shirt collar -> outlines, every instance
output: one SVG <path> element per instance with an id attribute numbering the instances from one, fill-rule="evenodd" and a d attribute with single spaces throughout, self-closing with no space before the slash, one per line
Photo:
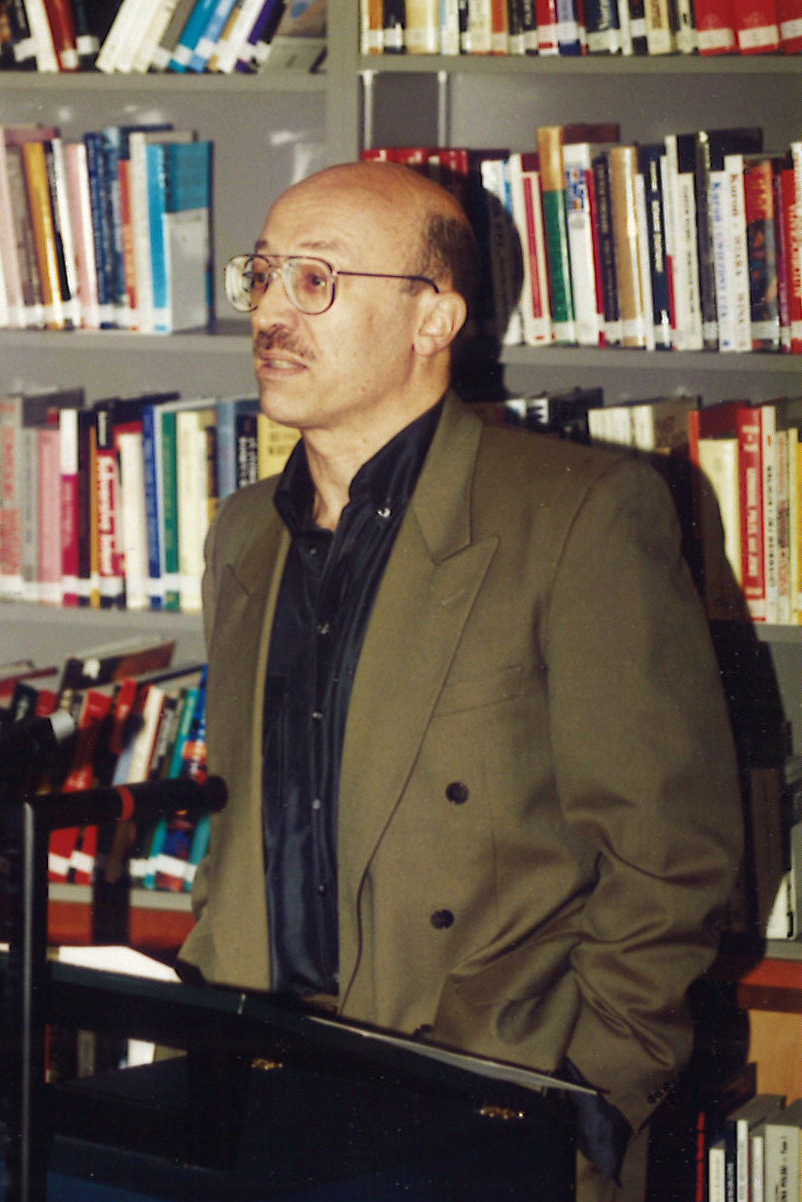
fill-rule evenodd
<path id="1" fill-rule="evenodd" d="M 442 409 L 442 400 L 400 431 L 362 466 L 353 478 L 349 490 L 349 506 L 369 502 L 378 509 L 392 511 L 409 502 L 439 421 Z M 314 495 L 314 487 L 309 470 L 304 443 L 301 438 L 293 449 L 279 481 L 274 498 L 278 512 L 293 535 L 310 526 Z"/>

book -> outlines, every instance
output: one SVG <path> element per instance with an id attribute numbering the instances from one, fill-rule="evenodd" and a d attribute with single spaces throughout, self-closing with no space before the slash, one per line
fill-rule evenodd
<path id="1" fill-rule="evenodd" d="M 209 60 L 234 6 L 234 0 L 217 0 L 207 15 L 205 22 L 187 63 L 187 71 L 200 72 L 207 70 Z"/>
<path id="2" fill-rule="evenodd" d="M 167 71 L 182 32 L 195 5 L 196 0 L 180 0 L 172 7 L 172 11 L 157 43 L 153 50 L 149 66 L 156 71 Z"/>
<path id="3" fill-rule="evenodd" d="M 97 266 L 92 218 L 92 208 L 86 146 L 83 142 L 71 142 L 65 146 L 65 164 L 67 184 L 67 194 L 74 245 L 74 252 L 77 281 L 76 295 L 78 303 L 77 323 L 85 329 L 100 329 Z"/>
<path id="4" fill-rule="evenodd" d="M 83 389 L 54 389 L 38 393 L 10 393 L 0 397 L 0 596 L 19 597 L 22 592 L 22 556 L 23 534 L 22 508 L 25 483 L 23 449 L 23 432 L 56 421 L 59 409 L 79 409 L 84 401 Z"/>
<path id="5" fill-rule="evenodd" d="M 159 636 L 133 636 L 126 639 L 96 645 L 74 652 L 67 656 L 62 667 L 58 692 L 81 690 L 157 669 L 163 669 L 170 665 L 175 649 L 175 640 Z"/>
<path id="6" fill-rule="evenodd" d="M 404 48 L 407 54 L 436 54 L 440 47 L 440 25 L 439 0 L 406 0 L 405 9 Z"/>
<path id="7" fill-rule="evenodd" d="M 30 34 L 35 50 L 36 71 L 50 73 L 59 71 L 60 67 L 52 30 L 49 19 L 45 0 L 25 0 L 25 9 L 29 26 Z"/>
<path id="8" fill-rule="evenodd" d="M 253 480 L 257 479 L 255 464 L 256 458 L 256 417 L 260 410 L 258 397 L 226 397 L 217 402 L 217 481 L 219 502 L 242 486 L 243 475 L 249 482 L 251 477 L 241 469 L 241 463 L 249 458 L 244 442 L 241 447 L 241 418 L 253 417 L 253 435 L 252 454 L 254 461 Z"/>
<path id="9" fill-rule="evenodd" d="M 744 191 L 747 246 L 750 288 L 750 314 L 752 349 L 757 351 L 778 350 L 780 343 L 780 329 L 777 252 L 774 195 L 774 164 L 769 156 L 744 155 Z"/>
<path id="10" fill-rule="evenodd" d="M 159 532 L 163 558 L 163 607 L 168 610 L 177 610 L 181 607 L 179 493 L 177 447 L 177 413 L 187 408 L 211 409 L 215 403 L 213 398 L 200 397 L 168 402 L 160 406 L 154 428 L 154 458 L 156 471 Z M 205 513 L 200 518 L 205 521 Z"/>
<path id="11" fill-rule="evenodd" d="M 696 188 L 696 139 L 694 134 L 670 134 L 665 137 L 664 203 L 666 207 L 669 255 L 668 259 L 673 302 L 672 321 L 672 341 L 676 350 L 702 350 L 704 345 L 699 268 Z"/>
<path id="12" fill-rule="evenodd" d="M 597 201 L 593 161 L 609 147 L 602 144 L 583 141 L 574 142 L 564 141 L 562 151 L 566 190 L 566 219 L 572 292 L 574 298 L 576 339 L 579 345 L 596 346 L 604 341 L 605 327 L 604 298 L 597 214 Z"/>
<path id="13" fill-rule="evenodd" d="M 146 145 L 151 265 L 153 292 L 154 332 L 165 332 L 202 327 L 208 324 L 211 314 L 211 141 L 191 142 L 156 142 Z"/>
<path id="14" fill-rule="evenodd" d="M 43 320 L 45 327 L 51 329 L 63 329 L 67 324 L 64 311 L 62 285 L 63 252 L 59 254 L 51 195 L 48 159 L 50 153 L 49 140 L 24 141 L 21 148 L 23 169 L 28 207 L 42 290 Z"/>
<path id="15" fill-rule="evenodd" d="M 765 1196 L 769 1199 L 782 1199 L 786 1202 L 800 1202 L 800 1146 L 802 1123 L 802 1099 L 796 1099 L 785 1108 L 768 1117 L 763 1124 Z"/>
<path id="16" fill-rule="evenodd" d="M 537 155 L 533 153 L 514 153 L 509 156 L 509 170 L 513 217 L 521 244 L 522 272 L 523 278 L 520 303 L 521 337 L 524 344 L 533 346 L 549 344 L 552 337 L 548 289 L 548 270 L 542 212 L 539 166 Z"/>
<path id="17" fill-rule="evenodd" d="M 621 35 L 618 0 L 585 0 L 585 20 L 588 51 L 592 54 L 616 54 L 621 52 Z"/>
<path id="18" fill-rule="evenodd" d="M 670 349 L 672 344 L 671 333 L 671 290 L 666 249 L 665 224 L 665 207 L 663 201 L 663 171 L 662 167 L 665 151 L 663 143 L 639 145 L 637 152 L 639 171 L 643 181 L 646 228 L 645 244 L 650 274 L 654 347 L 661 349 Z"/>
<path id="19" fill-rule="evenodd" d="M 701 129 L 692 135 L 695 166 L 695 181 L 694 196 L 696 212 L 700 299 L 703 347 L 709 350 L 720 349 L 722 340 L 719 325 L 719 284 L 722 274 L 716 263 L 716 236 L 728 237 L 727 231 L 715 228 L 712 190 L 714 181 L 723 192 L 722 172 L 727 154 L 747 153 L 759 150 L 762 145 L 762 129 L 755 127 Z M 715 215 L 720 218 L 724 211 L 722 206 Z"/>
<path id="20" fill-rule="evenodd" d="M 565 175 L 562 149 L 564 130 L 562 126 L 540 126 L 537 130 L 537 144 L 539 160 L 543 216 L 549 275 L 549 298 L 554 340 L 559 343 L 575 343 L 577 337 L 574 302 L 572 287 L 565 196 Z"/>
<path id="21" fill-rule="evenodd" d="M 777 13 L 781 51 L 786 54 L 798 54 L 802 52 L 802 9 L 798 0 L 777 0 Z"/>
<path id="22" fill-rule="evenodd" d="M 736 419 L 739 442 L 739 459 L 741 479 L 740 495 L 741 501 L 741 545 L 742 567 L 741 577 L 744 595 L 752 620 L 765 622 L 767 618 L 763 501 L 763 449 L 761 409 L 742 404 L 738 407 Z"/>
<path id="23" fill-rule="evenodd" d="M 209 492 L 209 458 L 216 422 L 216 405 L 205 407 L 192 407 L 177 410 L 175 414 L 176 430 L 176 453 L 179 583 L 180 604 L 182 612 L 201 612 L 201 581 L 204 563 L 203 554 L 206 533 L 215 508 L 216 496 Z"/>
<path id="24" fill-rule="evenodd" d="M 653 327 L 651 304 L 644 287 L 646 268 L 644 253 L 645 232 L 639 219 L 639 204 L 637 192 L 638 169 L 637 148 L 633 144 L 612 147 L 608 154 L 615 266 L 621 327 L 621 342 L 623 346 L 644 347 L 648 345 Z"/>
<path id="25" fill-rule="evenodd" d="M 741 55 L 763 54 L 776 52 L 780 46 L 779 20 L 776 0 L 732 0 L 734 16 L 734 29 L 737 48 Z"/>
<path id="26" fill-rule="evenodd" d="M 751 1163 L 750 1130 L 759 1124 L 764 1123 L 769 1116 L 783 1108 L 786 1100 L 784 1094 L 760 1093 L 728 1114 L 724 1126 L 725 1153 L 726 1163 L 725 1172 L 728 1178 L 734 1178 L 734 1195 L 736 1202 L 750 1202 Z"/>

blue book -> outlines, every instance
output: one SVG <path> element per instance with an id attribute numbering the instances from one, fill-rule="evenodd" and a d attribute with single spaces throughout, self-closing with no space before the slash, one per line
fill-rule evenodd
<path id="1" fill-rule="evenodd" d="M 240 487 L 241 474 L 240 467 L 240 437 L 241 417 L 245 414 L 258 414 L 260 408 L 258 399 L 254 397 L 244 398 L 223 398 L 218 402 L 217 413 L 218 492 L 219 502 Z"/>
<path id="2" fill-rule="evenodd" d="M 188 70 L 192 55 L 216 5 L 217 0 L 198 0 L 185 24 L 169 62 L 169 71 L 184 72 Z"/>
<path id="3" fill-rule="evenodd" d="M 168 307 L 168 288 L 164 220 L 166 201 L 166 144 L 154 143 L 146 146 L 147 185 L 152 287 L 153 332 L 169 332 Z"/>
<path id="4" fill-rule="evenodd" d="M 83 137 L 86 150 L 96 267 L 100 328 L 112 328 L 114 324 L 114 252 L 112 226 L 111 195 L 110 182 L 107 177 L 107 166 L 103 133 L 89 130 Z"/>
<path id="5" fill-rule="evenodd" d="M 188 65 L 189 70 L 195 72 L 203 72 L 206 67 L 231 12 L 237 0 L 218 0 L 209 17 L 205 27 L 191 55 Z"/>
<path id="6" fill-rule="evenodd" d="M 186 143 L 154 143 L 146 146 L 153 302 L 153 327 L 155 332 L 167 332 L 208 326 L 212 311 L 211 230 L 211 178 L 212 142 L 203 141 Z"/>
<path id="7" fill-rule="evenodd" d="M 148 592 L 151 610 L 160 610 L 164 608 L 165 583 L 163 546 L 160 531 L 160 512 L 156 439 L 157 435 L 157 406 L 147 404 L 142 412 L 143 456 L 148 567 Z"/>

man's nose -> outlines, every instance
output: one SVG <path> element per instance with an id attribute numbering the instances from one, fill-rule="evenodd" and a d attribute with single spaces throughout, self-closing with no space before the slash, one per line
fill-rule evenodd
<path id="1" fill-rule="evenodd" d="M 259 326 L 275 324 L 280 315 L 283 324 L 287 324 L 285 319 L 289 315 L 297 315 L 297 311 L 290 300 L 280 267 L 273 267 L 266 273 L 267 277 L 264 290 L 258 304 L 251 314 L 252 322 Z"/>

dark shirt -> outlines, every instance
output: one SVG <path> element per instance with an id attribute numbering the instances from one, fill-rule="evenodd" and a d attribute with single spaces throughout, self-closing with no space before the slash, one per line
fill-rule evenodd
<path id="1" fill-rule="evenodd" d="M 313 525 L 314 490 L 302 441 L 287 462 L 274 502 L 292 537 L 280 588 L 270 643 L 265 697 L 263 791 L 272 988 L 279 992 L 337 994 L 338 988 L 337 861 L 337 821 L 340 766 L 350 694 L 368 618 L 393 544 L 442 411 L 439 404 L 405 428 L 360 469 L 350 485 L 349 500 L 333 533 Z"/>

